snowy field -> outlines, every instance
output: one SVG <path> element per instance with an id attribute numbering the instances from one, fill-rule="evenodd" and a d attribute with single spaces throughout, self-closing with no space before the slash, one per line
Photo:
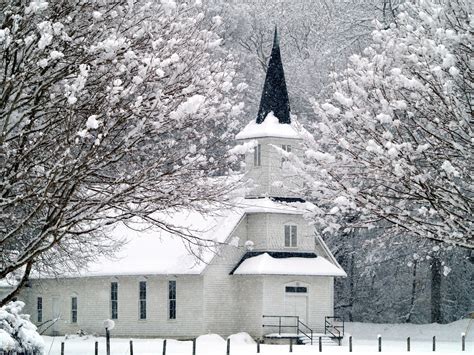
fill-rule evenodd
<path id="1" fill-rule="evenodd" d="M 346 332 L 353 336 L 353 354 L 378 354 L 377 341 L 377 335 L 382 335 L 382 353 L 399 354 L 406 354 L 406 337 L 411 336 L 411 354 L 421 354 L 432 353 L 432 337 L 437 336 L 436 353 L 447 354 L 474 354 L 474 321 L 471 321 L 471 328 L 466 338 L 466 352 L 461 352 L 461 333 L 465 333 L 469 327 L 469 320 L 462 320 L 446 325 L 431 324 L 427 325 L 347 323 Z M 94 342 L 99 341 L 99 354 L 105 354 L 105 338 L 88 336 L 84 337 L 71 336 L 69 337 L 44 337 L 46 344 L 45 354 L 60 355 L 61 341 L 65 341 L 65 355 L 79 355 L 94 354 Z M 226 355 L 226 341 L 218 335 L 206 335 L 198 338 L 197 343 L 197 355 Z M 256 343 L 244 334 L 231 335 L 230 355 L 252 355 L 257 353 Z M 162 354 L 163 339 L 133 339 L 134 355 L 151 355 Z M 167 340 L 167 355 L 192 355 L 192 341 Z M 111 345 L 111 355 L 124 355 L 129 354 L 129 339 L 117 338 L 112 338 Z M 270 355 L 289 354 L 289 345 L 270 345 L 262 344 L 260 353 Z M 317 345 L 294 345 L 293 354 L 314 354 L 319 352 Z M 330 354 L 344 354 L 348 353 L 347 339 L 342 346 L 323 346 L 323 353 Z"/>

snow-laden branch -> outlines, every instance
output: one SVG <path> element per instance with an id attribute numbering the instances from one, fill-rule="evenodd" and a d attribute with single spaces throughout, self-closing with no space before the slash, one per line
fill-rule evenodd
<path id="1" fill-rule="evenodd" d="M 220 41 L 192 1 L 143 2 L 119 0 L 113 2 L 77 1 L 6 3 L 0 22 L 0 278 L 22 273 L 25 266 L 37 272 L 48 271 L 60 272 L 91 261 L 99 254 L 111 255 L 119 245 L 107 236 L 106 227 L 121 221 L 139 218 L 151 223 L 155 212 L 182 207 L 203 209 L 203 202 L 218 203 L 229 191 L 224 178 L 221 183 L 209 182 L 208 178 L 229 170 L 235 159 L 227 152 L 236 128 L 235 118 L 241 110 L 233 80 L 235 75 L 233 59 L 219 47 Z M 154 221 L 159 227 L 172 230 L 164 221 Z"/>
<path id="2" fill-rule="evenodd" d="M 474 188 L 473 179 L 474 153 L 472 116 L 472 53 L 473 33 L 469 15 L 469 2 L 436 0 L 402 4 L 395 22 L 386 28 L 381 25 L 373 34 L 373 44 L 367 48 L 361 56 L 354 55 L 347 70 L 335 77 L 335 95 L 328 102 L 313 105 L 321 121 L 313 128 L 320 134 L 317 139 L 307 141 L 307 158 L 310 163 L 303 173 L 307 178 L 308 198 L 318 198 L 334 218 L 316 217 L 330 231 L 340 227 L 337 221 L 344 214 L 358 215 L 370 221 L 385 221 L 396 231 L 403 229 L 405 233 L 474 249 Z"/>

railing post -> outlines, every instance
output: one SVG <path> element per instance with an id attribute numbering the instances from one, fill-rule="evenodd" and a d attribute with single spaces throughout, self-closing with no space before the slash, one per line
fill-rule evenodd
<path id="1" fill-rule="evenodd" d="M 279 335 L 281 335 L 281 317 L 279 317 Z"/>
<path id="2" fill-rule="evenodd" d="M 228 338 L 227 341 L 227 349 L 226 354 L 229 355 L 230 355 L 230 338 Z"/>
<path id="3" fill-rule="evenodd" d="M 194 338 L 192 342 L 192 355 L 196 355 L 196 338 Z"/>
<path id="4" fill-rule="evenodd" d="M 293 338 L 290 337 L 289 352 L 293 352 Z"/>
<path id="5" fill-rule="evenodd" d="M 410 352 L 410 337 L 407 337 L 407 352 Z"/>
<path id="6" fill-rule="evenodd" d="M 352 352 L 352 336 L 349 336 L 349 352 Z"/>
<path id="7" fill-rule="evenodd" d="M 95 355 L 98 355 L 98 341 L 95 341 Z"/>
<path id="8" fill-rule="evenodd" d="M 130 355 L 133 355 L 133 342 L 134 341 L 130 340 Z"/>
<path id="9" fill-rule="evenodd" d="M 311 345 L 313 345 L 313 331 L 311 328 Z"/>
<path id="10" fill-rule="evenodd" d="M 462 333 L 461 336 L 462 340 L 461 338 L 462 342 L 462 351 L 465 351 L 465 333 Z"/>
<path id="11" fill-rule="evenodd" d="M 322 352 L 322 338 L 323 337 L 319 336 L 319 352 Z"/>
<path id="12" fill-rule="evenodd" d="M 260 339 L 257 339 L 257 353 L 260 353 Z"/>
<path id="13" fill-rule="evenodd" d="M 167 340 L 165 338 L 163 341 L 163 346 L 162 355 L 166 355 Z"/>
<path id="14" fill-rule="evenodd" d="M 378 352 L 381 352 L 382 350 L 382 339 L 381 335 L 378 335 Z"/>
<path id="15" fill-rule="evenodd" d="M 432 351 L 435 352 L 436 350 L 436 336 L 433 336 L 432 345 Z"/>
<path id="16" fill-rule="evenodd" d="M 61 342 L 61 355 L 64 355 L 64 352 L 65 348 L 64 350 L 65 345 L 64 342 Z"/>

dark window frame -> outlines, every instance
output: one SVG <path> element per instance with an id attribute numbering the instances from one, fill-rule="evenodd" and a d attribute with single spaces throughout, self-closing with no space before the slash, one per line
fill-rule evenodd
<path id="1" fill-rule="evenodd" d="M 71 323 L 77 323 L 78 317 L 78 300 L 77 296 L 73 296 L 72 298 L 71 296 Z"/>
<path id="2" fill-rule="evenodd" d="M 110 295 L 111 309 L 111 319 L 118 319 L 118 282 L 111 282 L 111 291 Z"/>
<path id="3" fill-rule="evenodd" d="M 37 296 L 37 322 L 42 322 L 43 320 L 43 298 L 39 296 L 38 298 Z"/>
<path id="4" fill-rule="evenodd" d="M 145 281 L 139 281 L 139 320 L 143 320 L 147 319 L 147 282 Z"/>
<path id="5" fill-rule="evenodd" d="M 285 288 L 285 292 L 288 293 L 308 293 L 308 291 L 307 287 L 299 286 L 286 286 Z"/>
<path id="6" fill-rule="evenodd" d="M 177 318 L 176 317 L 176 280 L 169 280 L 168 285 L 168 319 L 172 320 Z"/>
<path id="7" fill-rule="evenodd" d="M 282 150 L 288 153 L 291 153 L 292 151 L 292 146 L 288 144 L 282 144 L 281 146 Z M 283 155 L 281 162 L 281 168 L 283 168 L 283 166 L 284 162 L 288 161 L 288 158 L 284 156 Z"/>

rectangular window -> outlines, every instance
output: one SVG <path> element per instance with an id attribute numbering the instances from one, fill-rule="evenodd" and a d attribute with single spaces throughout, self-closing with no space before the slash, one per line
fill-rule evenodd
<path id="1" fill-rule="evenodd" d="M 282 149 L 287 152 L 290 153 L 291 153 L 292 149 L 291 151 L 291 145 L 282 145 Z"/>
<path id="2" fill-rule="evenodd" d="M 295 225 L 286 225 L 285 228 L 285 247 L 297 247 L 297 226 Z"/>
<path id="3" fill-rule="evenodd" d="M 259 143 L 254 149 L 254 166 L 261 166 L 261 146 Z"/>
<path id="4" fill-rule="evenodd" d="M 118 319 L 118 283 L 116 282 L 111 282 L 111 319 Z"/>
<path id="5" fill-rule="evenodd" d="M 146 281 L 140 281 L 139 284 L 139 315 L 140 319 L 146 319 L 146 311 L 147 313 L 146 306 L 146 300 L 147 294 L 146 296 L 147 289 L 147 285 Z"/>
<path id="6" fill-rule="evenodd" d="M 78 308 L 77 301 L 77 297 L 72 297 L 71 300 L 71 322 L 73 323 L 77 323 L 77 313 L 78 311 L 77 306 Z"/>
<path id="7" fill-rule="evenodd" d="M 176 319 L 176 281 L 174 280 L 170 280 L 169 283 L 169 319 Z"/>
<path id="8" fill-rule="evenodd" d="M 299 287 L 287 286 L 285 289 L 286 292 L 289 293 L 307 293 L 307 288 L 305 287 Z"/>
<path id="9" fill-rule="evenodd" d="M 282 145 L 282 150 L 287 151 L 285 152 L 291 153 L 292 150 L 291 145 Z M 288 158 L 284 157 L 282 157 L 281 165 L 283 168 L 283 163 L 286 161 L 288 161 Z"/>
<path id="10" fill-rule="evenodd" d="M 37 297 L 37 322 L 42 322 L 43 320 L 43 302 L 42 297 Z"/>

